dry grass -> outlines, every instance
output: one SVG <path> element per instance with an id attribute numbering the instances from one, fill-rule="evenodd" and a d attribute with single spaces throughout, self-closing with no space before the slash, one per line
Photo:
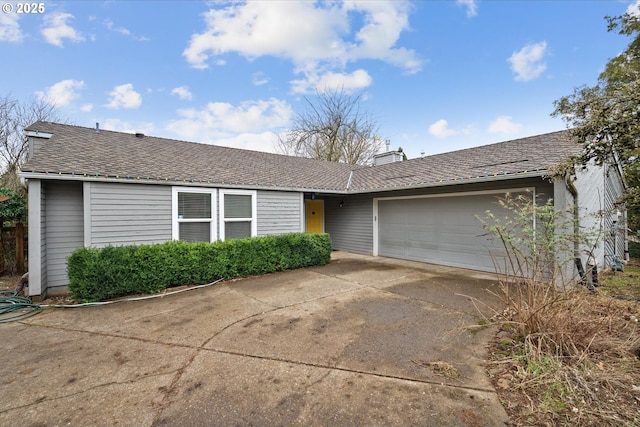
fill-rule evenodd
<path id="1" fill-rule="evenodd" d="M 503 284 L 505 310 L 494 319 L 502 324 L 502 330 L 491 345 L 489 373 L 508 413 L 514 425 L 640 426 L 640 323 L 640 302 L 613 299 L 604 292 L 591 293 L 580 287 L 562 291 L 553 286 L 528 282 L 515 284 Z M 631 271 L 628 287 L 639 287 Z M 616 290 L 625 286 L 617 282 Z"/>

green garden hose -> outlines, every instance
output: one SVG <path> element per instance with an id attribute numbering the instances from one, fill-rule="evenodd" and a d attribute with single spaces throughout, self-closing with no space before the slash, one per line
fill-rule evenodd
<path id="1" fill-rule="evenodd" d="M 33 304 L 29 298 L 18 297 L 16 291 L 6 290 L 0 290 L 0 323 L 4 323 L 24 319 L 32 316 L 42 311 L 42 307 L 36 304 Z"/>
<path id="2" fill-rule="evenodd" d="M 17 292 L 13 290 L 0 289 L 0 323 L 5 323 L 24 319 L 37 314 L 46 308 L 74 308 L 99 306 L 123 302 L 139 301 L 148 299 L 159 298 L 184 292 L 207 287 L 214 285 L 222 281 L 224 279 L 219 279 L 213 282 L 159 294 L 148 295 L 139 297 L 124 298 L 115 300 L 68 305 L 60 304 L 42 305 L 34 304 L 30 299 L 17 296 Z"/>

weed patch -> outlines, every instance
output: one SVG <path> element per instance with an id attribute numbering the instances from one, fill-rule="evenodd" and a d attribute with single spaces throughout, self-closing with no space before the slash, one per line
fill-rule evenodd
<path id="1" fill-rule="evenodd" d="M 632 268 L 602 276 L 601 286 L 593 290 L 577 285 L 569 273 L 576 247 L 592 247 L 594 234 L 584 232 L 565 218 L 572 216 L 554 211 L 552 203 L 540 204 L 520 197 L 501 199 L 501 206 L 512 213 L 507 219 L 488 214 L 484 228 L 503 243 L 504 256 L 496 259 L 504 310 L 491 319 L 502 327 L 490 345 L 489 375 L 514 426 L 542 425 L 555 426 L 640 426 L 640 326 L 640 303 L 633 300 L 611 298 L 612 293 L 638 295 L 638 271 Z"/>

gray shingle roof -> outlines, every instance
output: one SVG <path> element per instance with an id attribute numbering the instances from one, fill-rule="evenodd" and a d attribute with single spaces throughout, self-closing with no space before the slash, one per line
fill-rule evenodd
<path id="1" fill-rule="evenodd" d="M 358 170 L 354 175 L 350 189 L 355 192 L 361 189 L 374 190 L 433 186 L 459 182 L 480 181 L 489 181 L 519 175 L 544 175 L 548 168 L 565 161 L 572 155 L 579 154 L 581 147 L 570 140 L 566 130 L 546 134 L 487 145 L 440 154 Z"/>
<path id="2" fill-rule="evenodd" d="M 323 161 L 146 136 L 141 137 L 131 134 L 37 121 L 25 130 L 54 134 L 22 169 L 23 175 L 28 177 L 43 174 L 104 178 L 109 179 L 230 186 L 336 192 L 362 192 L 415 187 L 426 187 L 466 181 L 486 181 L 525 174 L 543 175 L 547 168 L 580 151 L 580 147 L 567 139 L 567 132 L 563 131 L 420 158 L 397 163 L 368 167 Z"/>
<path id="3" fill-rule="evenodd" d="M 275 154 L 145 136 L 140 138 L 132 134 L 102 130 L 43 122 L 36 122 L 25 130 L 54 134 L 21 170 L 28 172 L 88 176 L 138 180 L 180 182 L 254 187 L 261 188 L 281 188 L 323 190 L 344 190 L 350 171 L 355 168 L 350 165 Z"/>

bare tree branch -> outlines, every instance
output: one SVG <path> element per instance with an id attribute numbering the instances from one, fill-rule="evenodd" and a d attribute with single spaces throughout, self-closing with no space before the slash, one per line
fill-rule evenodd
<path id="1" fill-rule="evenodd" d="M 16 174 L 18 169 L 25 163 L 28 151 L 28 144 L 24 134 L 24 128 L 39 120 L 56 121 L 61 121 L 54 106 L 36 98 L 26 102 L 21 102 L 9 94 L 0 97 L 0 186 L 17 191 L 21 189 Z"/>
<path id="2" fill-rule="evenodd" d="M 377 123 L 366 113 L 360 110 L 361 95 L 351 95 L 341 91 L 326 90 L 317 93 L 316 97 L 312 99 L 305 97 L 306 107 L 303 111 L 299 112 L 294 119 L 292 128 L 278 139 L 277 146 L 278 151 L 285 154 L 352 164 L 365 164 L 369 163 L 382 146 L 382 140 L 376 137 L 378 129 Z"/>

